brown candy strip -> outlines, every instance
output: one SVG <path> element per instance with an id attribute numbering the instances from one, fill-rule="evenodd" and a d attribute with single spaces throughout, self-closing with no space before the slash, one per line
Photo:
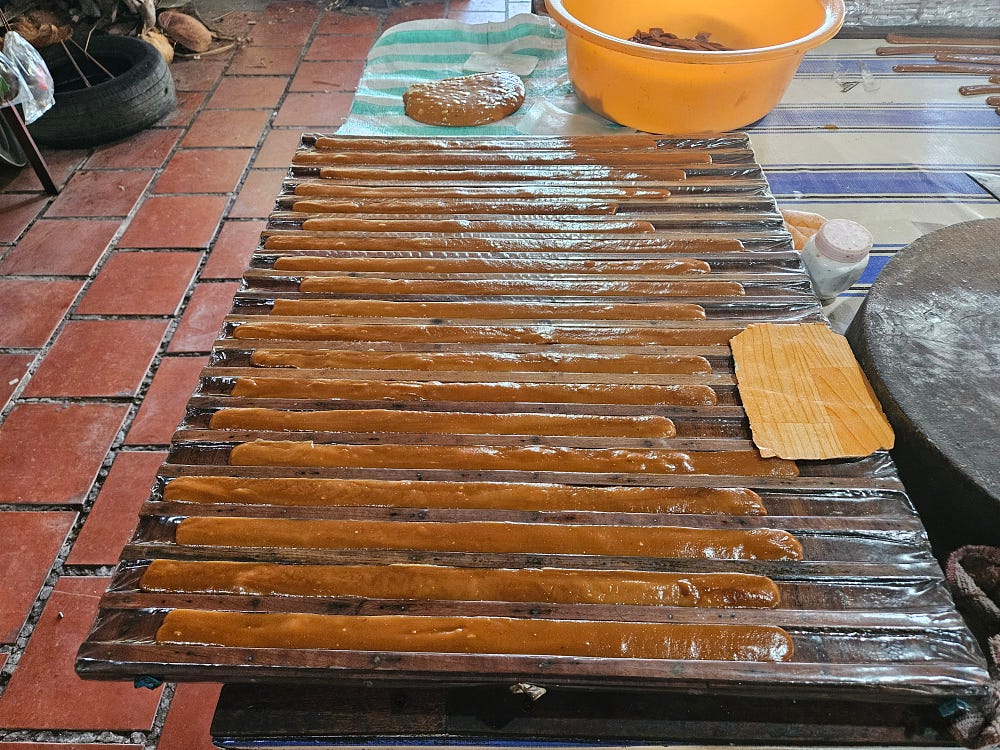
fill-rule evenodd
<path id="1" fill-rule="evenodd" d="M 717 395 L 708 385 L 614 384 L 592 383 L 449 382 L 429 381 L 371 381 L 314 377 L 241 377 L 235 382 L 231 394 L 236 397 L 269 398 L 416 401 L 447 401 L 508 403 L 642 404 L 649 405 L 712 406 L 717 405 Z"/>
<path id="2" fill-rule="evenodd" d="M 398 279 L 375 277 L 343 276 L 303 276 L 298 289 L 303 292 L 345 294 L 378 294 L 481 295 L 496 296 L 519 295 L 586 296 L 638 296 L 739 297 L 745 295 L 745 288 L 737 281 L 715 280 L 683 280 L 653 281 L 606 278 L 556 278 L 522 276 L 518 278 L 488 278 Z"/>
<path id="3" fill-rule="evenodd" d="M 329 349 L 276 349 L 256 348 L 251 355 L 251 364 L 255 366 L 308 369 L 363 369 L 431 371 L 552 372 L 654 374 L 710 374 L 713 368 L 707 359 L 698 355 L 623 354 L 613 357 L 595 354 L 570 354 L 551 352 L 403 352 Z"/>
<path id="4" fill-rule="evenodd" d="M 481 219 L 475 218 L 411 218 L 391 218 L 387 219 L 334 217 L 327 219 L 324 215 L 302 214 L 301 227 L 306 231 L 416 233 L 420 232 L 453 233 L 495 232 L 502 233 L 588 233 L 599 232 L 627 234 L 656 232 L 651 222 L 635 220 L 613 220 L 585 221 L 568 219 L 564 220 L 544 216 L 537 217 Z M 279 217 L 273 214 L 272 220 Z"/>
<path id="5" fill-rule="evenodd" d="M 631 253 L 637 252 L 658 253 L 744 252 L 745 248 L 739 239 L 702 236 L 697 238 L 681 238 L 669 239 L 661 235 L 647 233 L 629 237 L 613 234 L 598 236 L 573 237 L 564 233 L 543 235 L 501 236 L 467 236 L 371 235 L 366 234 L 340 235 L 333 233 L 318 234 L 296 230 L 269 230 L 264 233 L 264 249 L 278 251 L 328 250 L 333 251 L 454 251 L 488 253 L 512 252 L 521 253 L 580 253 L 584 252 Z"/>
<path id="6" fill-rule="evenodd" d="M 969 96 L 987 94 L 1000 94 L 1000 85 L 994 85 L 968 85 L 959 87 L 959 93 L 964 96 Z M 990 98 L 987 99 L 987 104 L 990 104 Z"/>
<path id="7" fill-rule="evenodd" d="M 612 437 L 667 438 L 675 436 L 676 431 L 672 420 L 659 415 L 613 416 L 510 413 L 505 414 L 386 410 L 343 410 L 298 412 L 256 408 L 232 408 L 220 410 L 211 416 L 210 428 L 217 430 L 319 431 L 378 433 L 396 433 L 502 435 L 546 435 Z"/>
<path id="8" fill-rule="evenodd" d="M 446 617 L 313 615 L 309 614 L 255 614 L 174 610 L 167 614 L 155 637 L 159 643 L 202 644 L 250 648 L 289 648 L 361 651 L 504 654 L 660 659 L 695 659 L 772 662 L 792 659 L 793 641 L 783 629 L 772 626 L 736 625 L 703 625 Z"/>
<path id="9" fill-rule="evenodd" d="M 992 47 L 964 46 L 934 44 L 924 45 L 877 47 L 876 56 L 907 56 L 942 53 L 951 54 L 993 54 L 1000 55 L 1000 46 Z"/>
<path id="10" fill-rule="evenodd" d="M 170 502 L 241 504 L 295 507 L 398 507 L 493 509 L 540 511 L 571 511 L 732 515 L 766 515 L 766 509 L 758 494 L 746 488 L 703 488 L 616 486 L 585 486 L 547 483 L 406 481 L 367 479 L 269 478 L 206 476 L 180 476 L 169 481 L 163 489 L 163 500 Z"/>
<path id="11" fill-rule="evenodd" d="M 299 341 L 349 341 L 425 343 L 526 344 L 544 345 L 555 344 L 572 344 L 601 346 L 727 346 L 730 339 L 743 329 L 738 327 L 712 328 L 673 328 L 659 327 L 631 328 L 624 325 L 617 327 L 555 325 L 402 325 L 388 324 L 356 325 L 336 323 L 299 323 L 275 321 L 242 323 L 233 330 L 234 339 L 292 340 Z"/>
<path id="12" fill-rule="evenodd" d="M 1000 64 L 1000 54 L 993 55 L 981 54 L 967 54 L 937 53 L 934 57 L 935 61 L 942 62 L 965 63 L 977 64 L 996 65 Z"/>
<path id="13" fill-rule="evenodd" d="M 312 442 L 259 440 L 235 445 L 230 451 L 231 466 L 262 466 L 391 469 L 430 469 L 460 471 L 537 471 L 591 473 L 617 473 L 794 477 L 799 473 L 793 461 L 776 458 L 762 458 L 757 451 L 685 451 L 656 449 L 593 449 L 557 446 L 528 445 L 523 446 L 395 444 L 361 445 L 317 444 Z"/>
<path id="14" fill-rule="evenodd" d="M 551 215 L 564 217 L 583 215 L 615 215 L 619 206 L 612 202 L 581 199 L 575 201 L 494 199 L 490 200 L 467 199 L 440 199 L 414 198 L 354 200 L 346 199 L 316 198 L 297 199 L 292 202 L 291 209 L 296 212 L 305 213 L 355 214 L 360 213 L 404 216 L 409 215 L 468 214 Z"/>
<path id="15" fill-rule="evenodd" d="M 938 64 L 902 64 L 893 66 L 893 71 L 908 73 L 934 73 L 951 74 L 955 73 L 966 74 L 979 74 L 983 75 L 1000 74 L 1000 64 L 994 65 L 981 65 L 950 63 L 942 63 Z"/>
<path id="16" fill-rule="evenodd" d="M 369 300 L 353 300 L 275 299 L 270 314 L 284 316 L 318 316 L 372 318 L 428 318 L 485 320 L 489 321 L 547 319 L 604 320 L 705 320 L 706 310 L 698 304 L 656 302 L 647 304 L 623 303 L 578 304 L 570 303 L 510 302 L 453 301 L 443 302 L 416 302 Z"/>
<path id="17" fill-rule="evenodd" d="M 712 272 L 707 261 L 688 258 L 677 258 L 622 260 L 571 259 L 555 257 L 524 258 L 490 257 L 484 254 L 480 257 L 453 258 L 325 256 L 285 256 L 276 258 L 273 265 L 274 270 L 287 271 L 342 271 L 373 272 L 402 271 L 413 273 L 527 273 L 692 275 L 703 275 Z"/>
<path id="18" fill-rule="evenodd" d="M 692 165 L 713 163 L 712 154 L 686 149 L 617 150 L 610 144 L 604 150 L 588 149 L 571 150 L 557 149 L 550 151 L 539 149 L 482 150 L 471 146 L 446 150 L 394 151 L 391 144 L 382 152 L 303 150 L 295 153 L 295 163 L 299 165 L 362 166 L 383 165 L 389 168 L 404 167 L 455 166 L 459 167 L 482 166 L 500 166 L 591 165 L 620 167 L 631 166 L 658 166 L 666 164 Z"/>
<path id="19" fill-rule="evenodd" d="M 766 576 L 735 573 L 666 573 L 638 571 L 602 571 L 544 568 L 518 569 L 460 568 L 426 565 L 319 565 L 167 560 L 153 560 L 142 576 L 141 587 L 146 591 L 223 593 L 260 596 L 349 597 L 410 600 L 527 602 L 730 608 L 774 608 L 781 602 L 778 586 Z"/>
<path id="20" fill-rule="evenodd" d="M 787 531 L 767 528 L 743 529 L 711 529 L 665 526 L 616 526 L 480 522 L 460 522 L 448 523 L 387 521 L 268 519 L 221 517 L 191 517 L 182 519 L 176 530 L 177 545 L 332 550 L 408 550 L 513 554 L 546 554 L 632 556 L 647 558 L 737 560 L 802 560 L 802 545 Z"/>

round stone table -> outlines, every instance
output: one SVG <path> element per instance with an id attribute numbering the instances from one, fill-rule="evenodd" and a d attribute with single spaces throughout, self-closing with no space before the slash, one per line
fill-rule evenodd
<path id="1" fill-rule="evenodd" d="M 973 543 L 1000 546 L 1000 218 L 960 223 L 923 236 L 898 253 L 882 270 L 847 334 L 853 348 L 896 432 L 896 446 L 892 453 L 908 491 L 922 517 L 936 554 L 941 558 L 957 546 Z"/>

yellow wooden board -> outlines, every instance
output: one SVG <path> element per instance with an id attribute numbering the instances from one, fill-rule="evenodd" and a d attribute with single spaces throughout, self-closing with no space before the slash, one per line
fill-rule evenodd
<path id="1" fill-rule="evenodd" d="M 753 440 L 764 457 L 776 456 L 788 459 L 825 459 L 867 456 L 877 450 L 892 448 L 894 441 L 893 431 L 879 404 L 846 339 L 822 324 L 800 324 L 788 325 L 764 323 L 752 325 L 731 340 L 740 395 L 752 429 Z"/>

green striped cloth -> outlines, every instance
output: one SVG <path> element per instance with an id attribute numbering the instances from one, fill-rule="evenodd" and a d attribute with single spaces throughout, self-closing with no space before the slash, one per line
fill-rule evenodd
<path id="1" fill-rule="evenodd" d="M 470 24 L 444 19 L 412 21 L 392 27 L 382 34 L 371 49 L 347 120 L 337 133 L 352 135 L 387 135 L 430 136 L 453 135 L 500 136 L 522 133 L 585 133 L 622 132 L 620 127 L 590 112 L 575 96 L 568 78 L 563 31 L 550 19 L 530 14 L 519 14 L 503 22 Z M 538 60 L 535 69 L 524 78 L 527 99 L 518 112 L 496 123 L 472 127 L 447 127 L 424 125 L 404 115 L 402 94 L 410 84 L 469 74 L 464 64 L 474 52 L 495 55 L 523 55 Z"/>

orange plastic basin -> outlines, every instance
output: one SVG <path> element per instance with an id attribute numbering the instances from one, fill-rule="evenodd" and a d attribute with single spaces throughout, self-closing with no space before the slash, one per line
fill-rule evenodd
<path id="1" fill-rule="evenodd" d="M 621 3 L 604 0 L 545 0 L 550 14 L 565 29 L 569 75 L 580 99 L 598 113 L 618 123 L 644 131 L 663 134 L 716 133 L 743 127 L 763 117 L 779 102 L 806 52 L 833 37 L 844 23 L 844 0 L 630 0 Z M 715 52 L 665 49 L 626 41 L 637 31 L 653 27 L 688 38 L 707 31 L 712 40 L 733 47 L 735 51 Z"/>

